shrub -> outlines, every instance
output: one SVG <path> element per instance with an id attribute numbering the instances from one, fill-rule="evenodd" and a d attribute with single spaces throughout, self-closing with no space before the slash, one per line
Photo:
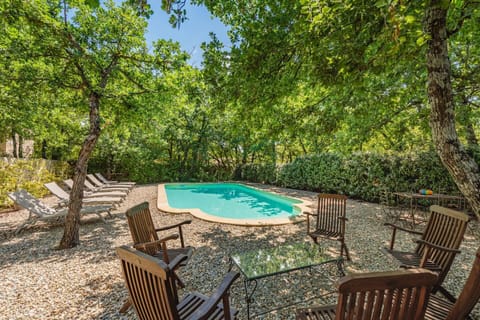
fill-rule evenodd
<path id="1" fill-rule="evenodd" d="M 13 202 L 8 198 L 7 193 L 20 189 L 24 189 L 31 193 L 37 197 L 42 197 L 50 193 L 43 185 L 44 183 L 68 177 L 69 167 L 67 163 L 56 161 L 49 161 L 42 159 L 20 159 L 2 158 L 0 161 L 0 181 L 3 181 L 0 185 L 0 208 L 4 208 L 12 206 Z"/>
<path id="2" fill-rule="evenodd" d="M 333 153 L 324 153 L 298 158 L 293 162 L 276 168 L 274 173 L 271 167 L 259 165 L 248 165 L 242 166 L 236 176 L 251 182 L 264 182 L 274 184 L 279 186 L 328 193 L 336 193 L 345 194 L 353 198 L 376 202 L 382 189 L 394 191 L 414 191 L 424 188 L 429 188 L 437 192 L 443 192 L 450 193 L 459 191 L 447 171 L 443 166 L 438 156 L 433 151 L 416 154 L 398 154 L 356 153 L 346 156 Z M 274 176 L 277 180 L 272 180 Z"/>

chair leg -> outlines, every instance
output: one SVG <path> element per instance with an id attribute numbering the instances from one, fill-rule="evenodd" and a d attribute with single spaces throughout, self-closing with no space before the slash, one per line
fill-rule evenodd
<path id="1" fill-rule="evenodd" d="M 123 314 L 126 313 L 131 306 L 132 304 L 132 302 L 129 296 L 122 306 L 119 311 L 119 313 Z"/>
<path id="2" fill-rule="evenodd" d="M 341 255 L 343 256 L 344 251 L 347 259 L 347 261 L 350 261 L 351 260 L 348 249 L 345 243 L 342 240 L 341 245 Z"/>

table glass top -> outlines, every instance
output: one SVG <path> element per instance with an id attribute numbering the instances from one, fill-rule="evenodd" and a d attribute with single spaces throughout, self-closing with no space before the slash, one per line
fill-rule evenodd
<path id="1" fill-rule="evenodd" d="M 318 265 L 329 262 L 336 261 L 341 258 L 330 255 L 317 245 L 310 243 L 294 243 L 296 244 L 281 245 L 265 249 L 260 249 L 231 255 L 231 259 L 238 267 L 246 278 L 249 280 L 257 279 L 271 275 L 283 273 L 307 267 Z"/>

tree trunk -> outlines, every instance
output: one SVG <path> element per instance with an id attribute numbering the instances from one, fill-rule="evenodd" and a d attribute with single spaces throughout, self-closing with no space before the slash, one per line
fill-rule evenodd
<path id="1" fill-rule="evenodd" d="M 47 143 L 45 139 L 42 140 L 41 151 L 41 156 L 43 159 L 47 159 Z"/>
<path id="2" fill-rule="evenodd" d="M 79 241 L 80 211 L 82 207 L 83 194 L 84 184 L 87 172 L 88 165 L 88 161 L 101 132 L 99 112 L 100 97 L 97 93 L 93 92 L 89 95 L 90 117 L 90 128 L 89 133 L 83 144 L 76 164 L 74 170 L 73 185 L 70 194 L 69 210 L 65 220 L 64 233 L 58 248 L 63 249 L 71 248 L 77 246 Z"/>
<path id="3" fill-rule="evenodd" d="M 12 142 L 12 155 L 14 158 L 18 158 L 17 149 L 16 133 L 15 132 L 13 128 L 12 130 L 11 136 Z"/>
<path id="4" fill-rule="evenodd" d="M 455 117 L 453 95 L 451 81 L 451 68 L 448 54 L 446 20 L 449 3 L 441 0 L 431 0 L 426 8 L 425 31 L 431 37 L 428 43 L 427 55 L 426 59 L 428 75 L 427 85 L 428 97 L 431 108 L 431 116 L 430 123 L 432 131 L 432 138 L 440 158 L 460 190 L 470 204 L 475 213 L 480 216 L 480 174 L 478 165 L 466 152 L 459 140 L 455 125 Z"/>
<path id="5" fill-rule="evenodd" d="M 24 142 L 23 136 L 19 135 L 18 142 L 18 158 L 24 158 L 23 150 L 23 146 Z"/>

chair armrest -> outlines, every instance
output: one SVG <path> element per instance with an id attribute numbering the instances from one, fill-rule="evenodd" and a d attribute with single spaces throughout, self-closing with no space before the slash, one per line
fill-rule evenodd
<path id="1" fill-rule="evenodd" d="M 180 226 L 187 224 L 191 224 L 192 220 L 186 220 L 179 223 L 162 227 L 158 228 L 155 229 L 156 232 L 161 231 L 162 231 L 178 227 L 182 227 Z"/>
<path id="2" fill-rule="evenodd" d="M 416 231 L 408 229 L 395 225 L 391 223 L 384 223 L 384 226 L 388 226 L 392 228 L 392 235 L 389 248 L 390 251 L 393 250 L 396 235 L 396 231 L 398 230 L 413 234 L 420 235 L 424 234 L 421 232 Z"/>
<path id="3" fill-rule="evenodd" d="M 220 285 L 215 292 L 211 295 L 209 299 L 202 304 L 199 309 L 198 309 L 192 314 L 191 319 L 196 319 L 201 320 L 208 319 L 208 318 L 216 308 L 218 303 L 225 297 L 228 296 L 228 291 L 235 280 L 239 277 L 239 273 L 234 271 L 230 271 L 225 277 Z M 230 312 L 229 306 L 225 306 L 225 299 L 224 302 L 224 308 L 225 312 Z"/>
<path id="4" fill-rule="evenodd" d="M 183 235 L 182 226 L 183 225 L 187 224 L 191 224 L 192 220 L 186 220 L 175 224 L 162 227 L 158 228 L 155 229 L 156 232 L 162 231 L 178 227 L 178 231 L 180 236 L 181 247 L 184 248 L 185 248 L 185 244 Z"/>
<path id="5" fill-rule="evenodd" d="M 457 253 L 457 254 L 461 253 L 461 250 L 456 249 L 447 247 L 440 246 L 427 241 L 425 240 L 419 239 L 415 241 L 420 244 L 424 244 L 432 248 L 444 251 L 453 253 Z"/>
<path id="6" fill-rule="evenodd" d="M 178 266 L 180 264 L 188 259 L 188 256 L 183 254 L 180 254 L 174 258 L 173 261 L 168 264 L 169 269 L 171 270 L 175 270 Z"/>
<path id="7" fill-rule="evenodd" d="M 430 255 L 431 249 L 435 249 L 448 252 L 458 254 L 456 253 L 461 253 L 461 251 L 457 249 L 440 246 L 424 240 L 420 239 L 416 241 L 419 244 L 424 244 L 426 247 L 424 251 L 423 255 L 419 264 L 419 267 L 425 267 L 427 261 Z"/>
<path id="8" fill-rule="evenodd" d="M 317 216 L 318 214 L 306 211 L 305 211 L 301 214 L 304 214 L 308 216 Z"/>
<path id="9" fill-rule="evenodd" d="M 405 228 L 402 227 L 391 223 L 384 223 L 384 226 L 388 226 L 394 229 L 396 229 L 409 233 L 418 235 L 422 235 L 424 233 L 422 232 L 421 232 Z"/>
<path id="10" fill-rule="evenodd" d="M 170 240 L 174 240 L 179 238 L 179 236 L 178 234 L 175 234 L 168 236 L 155 241 L 142 243 L 134 244 L 134 248 L 139 249 L 147 249 L 147 248 L 155 245 L 162 244 Z"/>

